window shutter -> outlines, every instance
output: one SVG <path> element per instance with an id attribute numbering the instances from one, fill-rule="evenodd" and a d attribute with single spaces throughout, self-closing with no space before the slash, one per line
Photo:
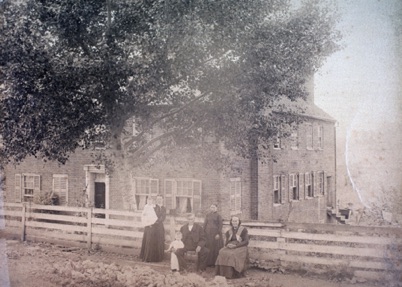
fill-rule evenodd
<path id="1" fill-rule="evenodd" d="M 241 212 L 241 181 L 236 181 L 235 184 L 235 211 Z"/>
<path id="2" fill-rule="evenodd" d="M 165 182 L 165 189 L 164 187 L 165 195 L 164 193 L 165 201 L 165 206 L 167 210 L 171 210 L 176 208 L 175 191 L 175 182 L 174 180 L 166 179 Z"/>
<path id="3" fill-rule="evenodd" d="M 197 180 L 194 180 L 193 183 L 193 212 L 201 211 L 201 202 L 202 188 L 201 181 Z"/>
<path id="4" fill-rule="evenodd" d="M 236 192 L 236 182 L 233 180 L 231 180 L 230 183 L 230 209 L 231 211 L 235 211 Z"/>
<path id="5" fill-rule="evenodd" d="M 150 179 L 150 192 L 151 196 L 155 196 L 159 194 L 159 180 L 157 179 Z"/>
<path id="6" fill-rule="evenodd" d="M 132 184 L 132 188 L 131 191 L 132 189 L 132 194 L 135 195 L 136 193 L 136 179 L 134 178 L 133 177 L 131 182 Z"/>
<path id="7" fill-rule="evenodd" d="M 286 200 L 285 195 L 286 197 L 286 177 L 285 175 L 281 175 L 281 203 L 284 203 Z"/>
<path id="8" fill-rule="evenodd" d="M 68 176 L 66 175 L 62 175 L 64 176 L 54 176 L 53 179 L 53 189 L 54 193 L 58 195 L 59 199 L 59 204 L 62 205 L 66 205 L 68 201 Z"/>
<path id="9" fill-rule="evenodd" d="M 304 196 L 306 195 L 302 193 L 305 192 L 305 189 L 303 188 L 304 184 L 304 174 L 302 173 L 300 174 L 299 175 L 299 199 L 306 197 Z"/>
<path id="10" fill-rule="evenodd" d="M 322 175 L 322 194 L 325 195 L 326 193 L 326 174 L 323 170 Z"/>
<path id="11" fill-rule="evenodd" d="M 21 174 L 15 174 L 15 202 L 21 202 L 22 193 L 21 184 Z"/>
<path id="12" fill-rule="evenodd" d="M 317 173 L 315 172 L 313 172 L 312 187 L 313 192 L 313 196 L 315 197 L 317 196 L 319 192 L 318 188 Z"/>
<path id="13" fill-rule="evenodd" d="M 310 173 L 305 173 L 305 198 L 308 198 L 308 187 L 310 180 Z"/>
<path id="14" fill-rule="evenodd" d="M 40 192 L 40 175 L 35 175 L 33 176 L 34 180 L 34 195 L 39 194 Z"/>
<path id="15" fill-rule="evenodd" d="M 294 176 L 293 174 L 289 174 L 288 179 L 288 195 L 289 193 L 288 201 L 291 202 L 293 198 L 293 187 L 292 189 L 293 184 Z"/>

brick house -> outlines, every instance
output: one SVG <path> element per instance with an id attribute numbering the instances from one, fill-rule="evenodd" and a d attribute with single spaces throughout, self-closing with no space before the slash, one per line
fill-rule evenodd
<path id="1" fill-rule="evenodd" d="M 287 138 L 279 138 L 268 148 L 274 159 L 262 162 L 256 158 L 248 159 L 238 158 L 233 160 L 234 165 L 228 173 L 196 162 L 192 164 L 181 162 L 167 163 L 162 160 L 154 163 L 151 168 L 124 169 L 117 164 L 112 173 L 108 173 L 104 166 L 93 165 L 92 151 L 77 150 L 65 165 L 28 158 L 17 166 L 8 165 L 4 168 L 6 201 L 11 202 L 31 201 L 36 194 L 52 191 L 59 195 L 59 205 L 84 206 L 93 206 L 97 208 L 135 210 L 141 210 L 148 195 L 164 194 L 166 208 L 176 214 L 191 212 L 204 215 L 211 203 L 216 203 L 223 218 L 228 218 L 232 214 L 241 214 L 241 218 L 247 220 L 307 222 L 327 222 L 326 208 L 335 205 L 335 121 L 315 105 L 312 92 L 307 102 L 304 122 Z M 187 151 L 177 151 L 182 154 Z"/>

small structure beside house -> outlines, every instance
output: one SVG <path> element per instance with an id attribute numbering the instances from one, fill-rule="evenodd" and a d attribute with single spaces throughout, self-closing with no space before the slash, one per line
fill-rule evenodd
<path id="1" fill-rule="evenodd" d="M 150 195 L 163 194 L 167 211 L 173 214 L 193 212 L 201 216 L 205 214 L 212 203 L 217 204 L 219 211 L 225 219 L 229 219 L 230 215 L 238 213 L 243 220 L 253 220 L 277 222 L 328 222 L 332 220 L 327 214 L 327 207 L 334 208 L 336 200 L 336 171 L 335 120 L 315 105 L 312 91 L 310 97 L 305 103 L 304 122 L 287 138 L 278 137 L 269 148 L 273 160 L 233 158 L 234 165 L 227 172 L 196 161 L 181 161 L 179 156 L 175 162 L 165 162 L 162 155 L 146 169 L 140 167 L 129 170 L 118 163 L 111 173 L 103 165 L 94 164 L 91 154 L 99 151 L 78 150 L 70 156 L 69 160 L 64 166 L 54 162 L 44 162 L 33 157 L 27 159 L 17 166 L 9 165 L 4 168 L 5 182 L 5 197 L 7 202 L 30 202 L 37 195 L 46 192 L 56 194 L 60 205 L 81 206 L 92 206 L 96 208 L 134 210 L 141 210 L 145 203 L 146 197 Z M 176 152 L 191 159 L 192 155 L 190 150 L 181 149 Z M 219 149 L 218 142 L 215 149 Z"/>

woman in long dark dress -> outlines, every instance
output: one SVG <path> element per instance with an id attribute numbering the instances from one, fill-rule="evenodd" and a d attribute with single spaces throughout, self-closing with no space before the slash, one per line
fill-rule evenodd
<path id="1" fill-rule="evenodd" d="M 155 220 L 152 224 L 144 227 L 144 234 L 141 247 L 140 258 L 145 262 L 159 262 L 163 260 L 164 256 L 165 234 L 163 222 L 166 217 L 166 210 L 163 204 L 163 196 L 158 195 L 156 199 L 156 205 L 152 207 L 153 211 L 156 215 Z M 153 202 L 153 200 L 149 197 L 149 201 Z"/>
<path id="2" fill-rule="evenodd" d="M 163 222 L 165 221 L 166 217 L 166 209 L 163 205 L 163 199 L 162 195 L 158 195 L 156 198 L 156 203 L 155 210 L 157 217 L 157 219 L 154 225 L 154 236 L 155 244 L 154 242 L 155 253 L 154 262 L 159 262 L 163 260 L 164 259 L 165 249 L 165 231 Z"/>
<path id="3" fill-rule="evenodd" d="M 146 199 L 146 203 L 142 212 L 141 220 L 143 227 L 144 225 L 144 230 L 140 254 L 140 258 L 144 261 L 147 262 L 151 261 L 152 253 L 152 249 L 151 242 L 154 235 L 154 230 L 153 226 L 157 219 L 157 216 L 155 211 L 154 206 L 153 198 L 149 197 Z"/>
<path id="4" fill-rule="evenodd" d="M 243 276 L 248 267 L 249 258 L 248 251 L 249 238 L 248 231 L 245 227 L 241 226 L 241 222 L 239 218 L 235 216 L 233 216 L 230 221 L 231 228 L 225 233 L 226 240 L 225 247 L 220 250 L 216 263 L 216 275 L 224 276 L 229 279 L 230 278 L 237 278 Z"/>
<path id="5" fill-rule="evenodd" d="M 203 227 L 205 232 L 207 241 L 206 242 L 206 246 L 209 250 L 209 254 L 207 262 L 207 266 L 214 266 L 220 249 L 223 247 L 222 228 L 223 224 L 223 220 L 221 216 L 217 211 L 217 207 L 214 203 L 210 207 L 210 212 L 206 215 Z"/>

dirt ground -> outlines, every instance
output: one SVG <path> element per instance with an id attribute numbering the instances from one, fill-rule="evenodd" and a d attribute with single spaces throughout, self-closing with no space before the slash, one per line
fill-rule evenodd
<path id="1" fill-rule="evenodd" d="M 13 286 L 48 287 L 68 286 L 89 287 L 115 286 L 119 287 L 130 286 L 184 286 L 203 286 L 210 287 L 215 286 L 282 287 L 375 287 L 374 283 L 362 282 L 355 282 L 351 280 L 337 281 L 340 279 L 330 279 L 316 277 L 312 275 L 304 276 L 288 273 L 285 269 L 283 273 L 273 273 L 253 268 L 249 269 L 245 278 L 227 280 L 222 277 L 215 277 L 212 267 L 202 274 L 191 272 L 181 273 L 171 273 L 168 260 L 158 263 L 144 263 L 140 261 L 137 254 L 127 254 L 123 255 L 100 251 L 88 251 L 84 249 L 68 247 L 46 243 L 21 242 L 16 240 L 0 239 L 0 286 L 5 287 Z"/>

